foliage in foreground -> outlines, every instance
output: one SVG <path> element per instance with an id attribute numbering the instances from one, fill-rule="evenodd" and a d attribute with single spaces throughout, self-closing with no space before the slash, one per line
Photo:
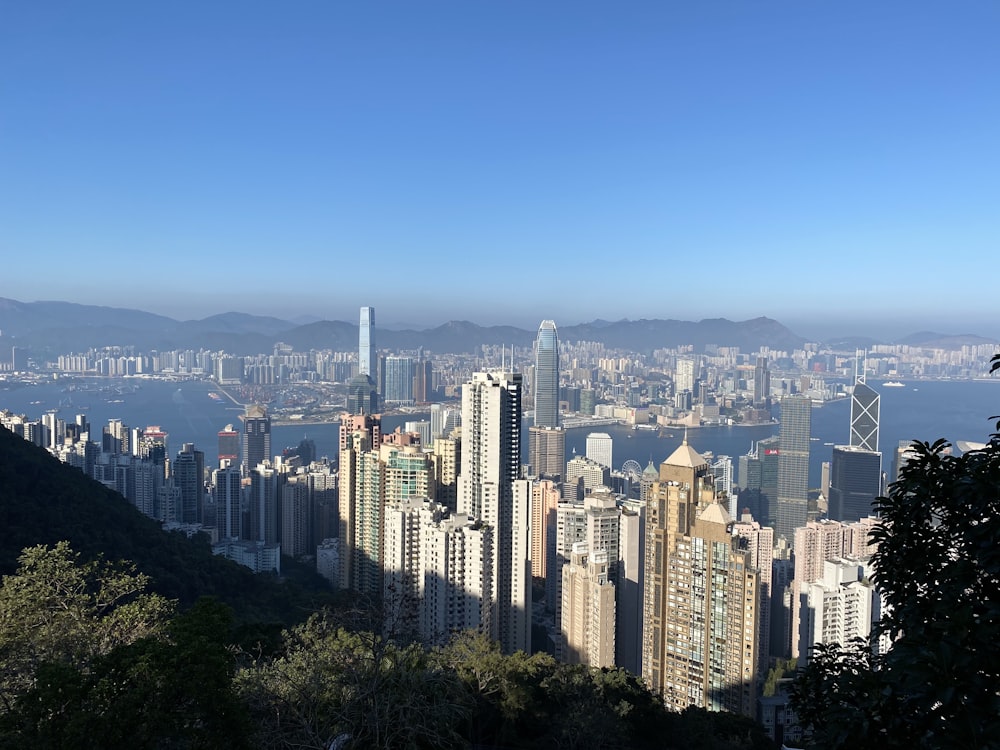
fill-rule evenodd
<path id="1" fill-rule="evenodd" d="M 147 579 L 127 564 L 86 563 L 66 544 L 25 550 L 17 574 L 6 576 L 0 589 L 0 655 L 3 664 L 0 709 L 0 748 L 243 748 L 360 748 L 467 748 L 473 745 L 514 748 L 684 748 L 720 750 L 769 747 L 761 729 L 748 719 L 693 710 L 671 715 L 637 678 L 622 670 L 603 670 L 559 664 L 546 654 L 503 656 L 497 645 L 479 634 L 462 633 L 444 647 L 429 650 L 415 644 L 401 644 L 342 625 L 348 620 L 325 611 L 284 632 L 281 646 L 253 651 L 236 647 L 230 609 L 207 598 L 177 615 L 172 603 L 145 591 Z"/>
<path id="2" fill-rule="evenodd" d="M 888 604 L 878 630 L 893 646 L 882 655 L 865 642 L 816 647 L 811 662 L 796 681 L 793 704 L 804 726 L 811 727 L 814 746 L 828 748 L 875 746 L 909 748 L 1000 748 L 1000 581 L 1000 434 L 994 434 L 985 448 L 956 456 L 949 455 L 946 441 L 912 444 L 912 454 L 886 497 L 878 499 L 877 508 L 884 522 L 874 534 L 879 546 L 874 558 L 874 579 Z"/>

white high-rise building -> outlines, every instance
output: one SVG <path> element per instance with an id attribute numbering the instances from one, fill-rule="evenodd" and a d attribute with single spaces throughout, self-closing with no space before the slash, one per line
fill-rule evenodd
<path id="1" fill-rule="evenodd" d="M 613 467 L 613 439 L 608 433 L 600 432 L 588 434 L 586 440 L 586 457 L 601 464 L 609 469 Z"/>
<path id="2" fill-rule="evenodd" d="M 818 643 L 830 644 L 834 643 L 847 644 L 854 638 L 868 638 L 879 617 L 880 597 L 869 577 L 871 572 L 865 563 L 854 559 L 824 560 L 822 578 L 803 587 L 804 606 L 802 612 L 804 641 L 811 646 Z M 807 647 L 801 655 L 807 661 L 809 652 Z"/>
<path id="3" fill-rule="evenodd" d="M 675 376 L 675 392 L 680 393 L 684 391 L 693 392 L 696 379 L 696 363 L 694 359 L 689 357 L 678 358 L 676 363 Z"/>
<path id="4" fill-rule="evenodd" d="M 443 644 L 453 633 L 470 629 L 488 633 L 492 619 L 492 600 L 486 587 L 492 578 L 493 556 L 493 529 L 466 516 L 451 515 L 445 506 L 424 498 L 411 498 L 390 503 L 385 510 L 385 572 L 383 597 L 387 617 L 385 625 L 387 633 L 413 632 L 425 643 Z"/>
<path id="5" fill-rule="evenodd" d="M 495 562 L 490 590 L 493 603 L 491 635 L 499 641 L 505 654 L 530 649 L 530 483 L 520 478 L 521 458 L 521 400 L 523 381 L 520 373 L 478 372 L 462 388 L 462 448 L 457 503 L 459 516 L 468 516 L 494 528 Z"/>

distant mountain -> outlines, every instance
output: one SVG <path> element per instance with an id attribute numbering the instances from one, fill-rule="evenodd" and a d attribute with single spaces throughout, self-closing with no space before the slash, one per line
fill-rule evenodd
<path id="1" fill-rule="evenodd" d="M 998 341 L 972 334 L 965 334 L 955 335 L 924 331 L 915 333 L 900 339 L 898 343 L 916 346 L 921 346 L 945 349 L 959 349 L 965 346 L 994 345 Z"/>
<path id="2" fill-rule="evenodd" d="M 743 351 L 754 351 L 765 345 L 773 349 L 792 351 L 806 343 L 806 339 L 793 333 L 776 321 L 763 317 L 736 323 L 725 319 L 708 319 L 697 322 L 670 320 L 624 320 L 613 323 L 600 322 L 567 327 L 559 330 L 560 340 L 595 341 L 610 347 L 642 352 L 690 344 L 702 351 L 706 345 L 738 347 Z"/>
<path id="3" fill-rule="evenodd" d="M 137 310 L 59 302 L 23 302 L 0 298 L 0 348 L 16 345 L 45 360 L 59 354 L 112 345 L 134 346 L 141 351 L 205 348 L 244 356 L 271 351 L 279 340 L 299 350 L 319 349 L 352 350 L 358 345 L 358 324 L 344 321 L 290 321 L 278 318 L 230 312 L 198 320 L 181 321 Z M 558 328 L 562 341 L 594 341 L 611 348 L 648 353 L 656 349 L 690 345 L 703 352 L 707 346 L 736 347 L 749 353 L 763 346 L 787 352 L 800 347 L 808 341 L 773 319 L 761 317 L 739 322 L 718 318 L 693 321 L 649 319 L 608 321 L 600 318 L 588 323 Z M 385 327 L 376 329 L 378 347 L 390 350 L 414 350 L 420 347 L 435 353 L 477 353 L 485 346 L 531 346 L 537 332 L 510 326 L 481 326 L 469 321 L 450 321 L 434 328 L 396 330 Z M 898 342 L 955 349 L 967 344 L 996 344 L 993 340 L 971 335 L 953 336 L 922 331 Z M 869 348 L 879 341 L 852 336 L 836 342 L 838 349 Z"/>

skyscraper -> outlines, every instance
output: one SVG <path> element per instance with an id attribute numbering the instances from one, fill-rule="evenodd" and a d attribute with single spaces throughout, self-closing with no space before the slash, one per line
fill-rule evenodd
<path id="1" fill-rule="evenodd" d="M 834 446 L 832 456 L 829 495 L 829 519 L 850 523 L 873 514 L 873 502 L 882 492 L 882 484 L 881 453 L 854 446 Z"/>
<path id="2" fill-rule="evenodd" d="M 360 307 L 359 343 L 359 362 L 358 373 L 374 378 L 376 365 L 375 315 L 375 307 Z"/>
<path id="3" fill-rule="evenodd" d="M 706 460 L 685 442 L 660 466 L 660 480 L 652 485 L 646 508 L 646 529 L 642 675 L 647 685 L 673 710 L 682 710 L 689 705 L 750 715 L 754 712 L 757 663 L 757 621 L 759 576 L 748 551 L 730 530 L 732 521 L 726 509 L 716 501 L 713 479 Z"/>
<path id="4" fill-rule="evenodd" d="M 529 463 L 533 474 L 541 478 L 558 479 L 564 476 L 566 467 L 565 460 L 565 430 L 561 427 L 554 428 L 548 427 L 530 426 L 529 431 Z"/>
<path id="5" fill-rule="evenodd" d="M 519 373 L 477 372 L 462 388 L 462 433 L 461 470 L 458 479 L 458 512 L 487 524 L 494 529 L 495 563 L 490 590 L 493 603 L 491 633 L 506 653 L 530 649 L 530 549 L 529 528 L 531 495 L 529 481 L 520 479 L 520 440 L 522 377 Z"/>
<path id="6" fill-rule="evenodd" d="M 227 466 L 221 468 L 214 473 L 215 502 L 216 510 L 216 523 L 219 539 L 237 539 L 242 537 L 242 504 L 241 500 L 242 490 L 241 474 L 237 466 Z"/>
<path id="7" fill-rule="evenodd" d="M 609 468 L 613 468 L 613 439 L 608 433 L 600 432 L 587 434 L 586 441 L 586 457 L 595 461 Z"/>
<path id="8" fill-rule="evenodd" d="M 236 430 L 232 424 L 227 424 L 223 429 L 218 432 L 218 459 L 220 467 L 234 464 L 240 457 L 241 452 L 240 445 L 240 433 Z"/>
<path id="9" fill-rule="evenodd" d="M 793 543 L 795 529 L 804 526 L 808 519 L 808 492 L 812 402 L 809 397 L 798 395 L 782 397 L 779 435 L 780 453 L 778 461 L 777 506 L 772 512 L 776 536 Z"/>
<path id="10" fill-rule="evenodd" d="M 535 347 L 536 363 L 534 377 L 535 390 L 534 395 L 534 426 L 556 428 L 560 424 L 559 398 L 559 344 L 556 324 L 551 320 L 543 320 L 538 331 Z"/>
<path id="11" fill-rule="evenodd" d="M 878 444 L 880 401 L 880 395 L 864 382 L 863 376 L 855 382 L 851 399 L 851 414 L 850 437 L 849 445 L 869 451 L 878 451 Z"/>
<path id="12" fill-rule="evenodd" d="M 254 404 L 246 407 L 245 414 L 243 418 L 244 427 L 243 456 L 243 471 L 246 476 L 261 463 L 271 459 L 271 423 L 265 407 L 261 405 Z"/>
<path id="13" fill-rule="evenodd" d="M 562 584 L 561 629 L 564 661 L 571 664 L 584 664 L 598 668 L 611 668 L 615 666 L 615 589 L 609 569 L 609 556 L 606 550 L 589 551 L 587 543 L 579 542 L 573 545 L 568 564 L 562 569 Z"/>
<path id="14" fill-rule="evenodd" d="M 174 483 L 180 490 L 181 504 L 179 518 L 180 522 L 189 524 L 200 523 L 202 519 L 202 499 L 204 484 L 204 452 L 195 450 L 193 443 L 184 443 L 174 462 L 172 472 Z"/>
<path id="15" fill-rule="evenodd" d="M 385 383 L 384 400 L 387 404 L 402 405 L 412 405 L 414 400 L 413 391 L 414 369 L 414 363 L 412 358 L 407 356 L 390 356 L 385 358 Z"/>
<path id="16" fill-rule="evenodd" d="M 834 520 L 849 522 L 871 515 L 873 500 L 883 492 L 881 454 L 878 450 L 880 395 L 865 383 L 865 377 L 863 373 L 857 376 L 851 398 L 850 444 L 846 446 L 834 446 L 830 472 L 829 503 L 829 517 Z"/>
<path id="17" fill-rule="evenodd" d="M 770 374 L 766 357 L 759 356 L 756 361 L 754 373 L 753 390 L 753 402 L 755 406 L 760 406 L 766 404 L 770 394 Z"/>

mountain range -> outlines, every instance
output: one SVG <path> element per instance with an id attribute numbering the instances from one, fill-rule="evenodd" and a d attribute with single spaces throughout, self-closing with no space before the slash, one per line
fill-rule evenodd
<path id="1" fill-rule="evenodd" d="M 358 345 L 358 324 L 341 321 L 317 321 L 303 324 L 278 318 L 231 312 L 196 320 L 181 321 L 140 310 L 54 301 L 23 302 L 0 297 L 0 346 L 17 346 L 40 358 L 106 346 L 133 346 L 140 351 L 187 349 L 206 349 L 244 355 L 271 351 L 279 341 L 299 350 L 326 349 L 349 351 Z M 709 346 L 737 347 L 746 353 L 766 346 L 773 350 L 793 350 L 808 342 L 774 319 L 762 317 L 736 322 L 720 318 L 691 321 L 651 319 L 610 321 L 596 319 L 592 322 L 558 328 L 561 341 L 594 341 L 613 349 L 643 352 L 692 344 L 698 352 Z M 508 326 L 481 326 L 465 320 L 453 320 L 433 328 L 400 330 L 376 329 L 379 348 L 394 350 L 423 349 L 438 353 L 475 353 L 485 346 L 531 346 L 537 331 Z M 854 337 L 824 343 L 843 352 L 883 343 L 899 343 L 955 349 L 964 345 L 993 344 L 997 341 L 969 334 L 960 335 L 920 332 L 894 342 Z"/>

